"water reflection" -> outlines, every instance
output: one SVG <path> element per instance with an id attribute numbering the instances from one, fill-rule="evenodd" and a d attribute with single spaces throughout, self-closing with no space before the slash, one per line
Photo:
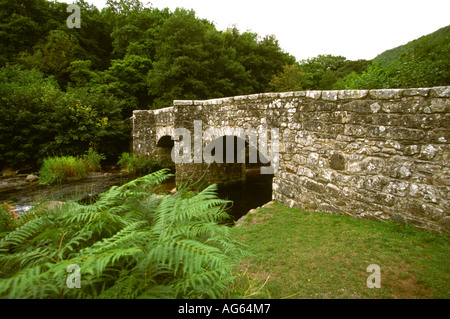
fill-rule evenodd
<path id="1" fill-rule="evenodd" d="M 83 204 L 91 204 L 97 200 L 100 194 L 106 191 L 111 187 L 116 185 L 120 186 L 136 177 L 117 173 L 110 174 L 106 176 L 100 173 L 97 175 L 93 175 L 89 178 L 79 181 L 67 182 L 54 185 L 41 185 L 37 184 L 7 192 L 0 192 L 0 203 L 6 202 L 14 206 L 16 213 L 20 214 L 25 212 L 32 208 L 32 206 L 42 200 L 67 201 L 76 201 Z M 219 186 L 218 193 L 220 198 L 233 201 L 229 208 L 229 214 L 232 219 L 225 222 L 231 225 L 250 210 L 263 205 L 271 200 L 272 194 L 272 181 L 273 175 L 261 175 L 259 168 L 251 168 L 246 170 L 246 181 Z M 174 178 L 169 178 L 161 187 L 160 191 L 164 193 L 169 193 L 175 186 L 175 182 Z"/>
<path id="2" fill-rule="evenodd" d="M 233 204 L 230 208 L 229 213 L 232 220 L 229 223 L 236 221 L 244 215 L 250 210 L 261 206 L 272 200 L 272 183 L 273 175 L 266 175 L 260 174 L 260 168 L 254 169 L 246 169 L 246 180 L 243 182 L 239 182 L 227 185 L 219 186 L 218 194 L 220 198 L 232 200 Z"/>

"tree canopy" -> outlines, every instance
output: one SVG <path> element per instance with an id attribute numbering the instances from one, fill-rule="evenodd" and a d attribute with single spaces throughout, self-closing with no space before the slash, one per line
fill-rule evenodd
<path id="1" fill-rule="evenodd" d="M 153 8 L 137 0 L 108 0 L 106 7 L 101 10 L 83 0 L 75 2 L 80 8 L 81 28 L 68 28 L 68 4 L 45 0 L 0 0 L 0 90 L 2 94 L 0 104 L 2 134 L 0 142 L 0 166 L 15 165 L 36 161 L 44 155 L 64 155 L 71 152 L 82 153 L 89 144 L 111 145 L 110 153 L 117 158 L 122 151 L 127 151 L 130 134 L 127 122 L 135 109 L 152 109 L 170 106 L 175 99 L 205 99 L 275 91 L 318 90 L 450 85 L 450 45 L 449 26 L 410 43 L 382 54 L 373 61 L 361 60 L 351 61 L 342 56 L 322 55 L 299 61 L 283 50 L 274 35 L 261 36 L 251 31 L 241 32 L 235 27 L 218 31 L 212 21 L 199 18 L 193 10 L 179 9 L 174 10 Z M 56 131 L 62 127 L 68 128 L 63 134 Z M 121 143 L 111 143 L 113 136 Z"/>
<path id="2" fill-rule="evenodd" d="M 2 134 L 0 141 L 0 166 L 33 165 L 50 155 L 78 155 L 86 151 L 89 145 L 95 145 L 113 158 L 128 150 L 130 135 L 128 122 L 133 110 L 171 106 L 173 99 L 203 99 L 270 91 L 269 83 L 273 75 L 281 71 L 285 65 L 295 63 L 295 58 L 283 51 L 274 36 L 259 37 L 256 33 L 240 33 L 236 28 L 220 32 L 209 20 L 198 18 L 193 10 L 177 9 L 173 12 L 150 7 L 137 0 L 108 0 L 107 7 L 100 10 L 83 0 L 75 2 L 80 7 L 81 28 L 69 28 L 66 23 L 70 14 L 67 10 L 68 4 L 42 0 L 0 0 L 0 68 L 0 91 L 2 95 L 0 106 Z"/>

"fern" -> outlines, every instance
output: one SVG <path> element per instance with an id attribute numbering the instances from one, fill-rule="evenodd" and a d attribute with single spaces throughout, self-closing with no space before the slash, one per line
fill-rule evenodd
<path id="1" fill-rule="evenodd" d="M 86 206 L 73 203 L 67 205 L 57 214 L 50 212 L 41 216 L 29 217 L 24 225 L 10 232 L 0 240 L 0 298 L 217 298 L 224 295 L 232 280 L 231 271 L 244 254 L 243 246 L 228 237 L 228 227 L 219 224 L 227 215 L 225 208 L 228 202 L 217 197 L 214 184 L 196 194 L 181 188 L 176 194 L 159 197 L 154 192 L 169 175 L 163 170 L 139 178 L 119 187 L 113 187 L 102 195 L 97 202 Z M 66 285 L 67 267 L 72 264 L 79 265 L 81 270 L 81 289 L 69 289 Z"/>

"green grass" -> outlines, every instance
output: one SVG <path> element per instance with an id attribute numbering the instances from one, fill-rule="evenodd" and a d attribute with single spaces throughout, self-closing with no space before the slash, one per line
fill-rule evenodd
<path id="1" fill-rule="evenodd" d="M 117 163 L 121 169 L 125 170 L 132 174 L 148 174 L 153 172 L 161 168 L 161 163 L 157 159 L 145 156 L 138 156 L 134 154 L 126 153 L 126 152 L 121 154 Z"/>
<path id="2" fill-rule="evenodd" d="M 84 178 L 91 172 L 97 171 L 101 169 L 100 163 L 104 156 L 89 148 L 89 151 L 82 157 L 67 156 L 55 157 L 50 157 L 45 159 L 40 170 L 40 183 L 49 184 L 60 182 L 71 178 L 76 180 Z"/>
<path id="3" fill-rule="evenodd" d="M 232 228 L 232 237 L 248 245 L 252 255 L 241 262 L 238 272 L 238 279 L 233 290 L 251 298 L 399 298 L 450 298 L 450 241 L 448 236 L 435 234 L 390 222 L 381 222 L 357 219 L 347 216 L 305 212 L 298 209 L 291 209 L 275 203 L 270 207 L 260 208 L 257 213 L 249 215 L 243 225 Z M 370 274 L 365 269 L 371 264 L 378 264 L 381 269 L 381 288 L 367 288 L 366 281 Z"/>

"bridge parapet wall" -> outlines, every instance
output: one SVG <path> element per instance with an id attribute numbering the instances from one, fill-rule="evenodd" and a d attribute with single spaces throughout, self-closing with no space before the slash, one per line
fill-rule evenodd
<path id="1" fill-rule="evenodd" d="M 392 220 L 439 232 L 450 232 L 450 164 L 450 87 L 435 87 L 433 88 L 329 91 L 311 91 L 258 94 L 202 101 L 174 101 L 174 126 L 193 129 L 193 120 L 201 120 L 204 126 L 215 126 L 223 129 L 241 127 L 263 127 L 279 129 L 279 168 L 273 179 L 273 199 L 288 206 L 334 214 L 346 214 L 356 217 L 383 220 Z M 138 133 L 134 131 L 138 141 L 149 132 Z M 152 122 L 143 116 L 142 121 Z"/>
<path id="2" fill-rule="evenodd" d="M 450 87 L 439 88 L 310 92 L 303 98 L 288 97 L 280 98 L 278 105 L 282 108 L 290 104 L 294 109 L 292 121 L 280 122 L 280 126 L 284 127 L 280 133 L 282 142 L 280 168 L 273 181 L 273 198 L 284 204 L 309 210 L 352 215 L 356 217 L 384 220 L 392 220 L 439 232 L 449 232 L 450 210 L 449 194 L 450 186 L 449 148 L 450 134 Z"/>

